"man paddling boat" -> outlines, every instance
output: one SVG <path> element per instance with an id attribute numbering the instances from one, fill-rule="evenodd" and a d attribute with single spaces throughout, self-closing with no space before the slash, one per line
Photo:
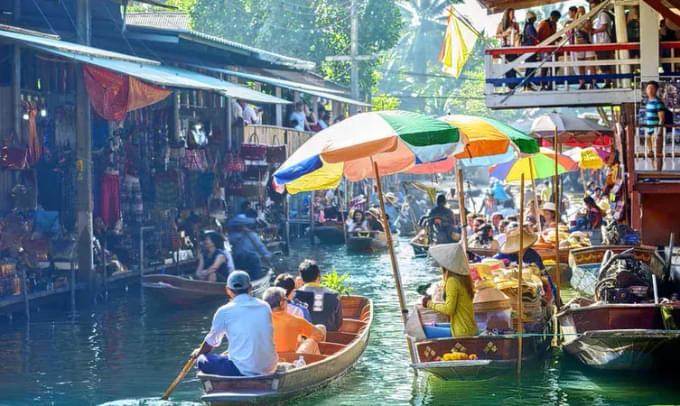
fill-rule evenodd
<path id="1" fill-rule="evenodd" d="M 246 272 L 240 271 L 234 271 L 229 276 L 227 283 L 226 292 L 231 299 L 229 303 L 219 308 L 214 316 L 211 329 L 200 348 L 193 351 L 191 357 L 197 360 L 197 364 L 200 371 L 209 374 L 228 376 L 249 376 L 270 374 L 276 370 L 278 358 L 274 345 L 273 334 L 272 313 L 269 305 L 265 302 L 249 296 L 252 289 L 250 278 Z M 221 355 L 211 354 L 212 350 L 220 345 L 224 337 L 228 337 L 228 355 Z"/>

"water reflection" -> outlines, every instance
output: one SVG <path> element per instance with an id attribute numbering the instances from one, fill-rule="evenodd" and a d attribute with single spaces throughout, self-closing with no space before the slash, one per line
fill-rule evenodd
<path id="1" fill-rule="evenodd" d="M 189 352 L 200 343 L 207 331 L 216 305 L 180 311 L 161 305 L 137 289 L 111 294 L 106 302 L 89 307 L 79 304 L 78 312 L 56 316 L 47 309 L 34 315 L 28 324 L 18 319 L 12 324 L 0 324 L 0 405 L 19 406 L 41 404 L 68 405 L 198 405 L 201 394 L 200 385 L 194 377 L 188 377 L 173 393 L 173 402 L 161 402 L 158 398 L 182 367 Z M 482 382 L 445 382 L 422 373 L 416 376 L 410 368 L 388 256 L 384 254 L 368 255 L 349 254 L 343 246 L 310 248 L 305 241 L 294 245 L 290 257 L 278 264 L 280 270 L 296 274 L 298 262 L 307 257 L 316 258 L 324 270 L 336 269 L 341 273 L 350 271 L 355 292 L 373 298 L 375 306 L 374 323 L 368 348 L 354 369 L 327 387 L 289 404 L 298 406 L 339 405 L 544 405 L 609 405 L 678 404 L 680 393 L 672 378 L 655 377 L 644 374 L 606 374 L 583 370 L 574 362 L 556 351 L 535 363 L 525 365 L 521 380 L 512 374 Z M 403 240 L 397 252 L 408 301 L 417 300 L 417 285 L 439 278 L 439 273 L 426 258 L 415 259 L 407 241 Z"/>

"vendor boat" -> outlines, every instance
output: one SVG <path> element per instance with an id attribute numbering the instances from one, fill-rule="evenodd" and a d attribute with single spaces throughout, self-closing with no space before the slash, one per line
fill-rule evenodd
<path id="1" fill-rule="evenodd" d="M 207 303 L 227 300 L 226 289 L 226 283 L 212 282 L 196 280 L 181 276 L 164 274 L 150 274 L 143 277 L 142 286 L 155 297 L 164 302 L 176 306 L 189 307 Z M 264 292 L 270 285 L 271 277 L 273 272 L 269 269 L 264 276 L 252 282 L 252 296 L 261 297 Z"/>
<path id="2" fill-rule="evenodd" d="M 564 350 L 584 364 L 594 368 L 606 370 L 628 370 L 677 368 L 679 358 L 677 349 L 680 345 L 680 303 L 656 304 L 652 303 L 636 304 L 606 304 L 582 298 L 575 298 L 566 305 L 557 316 L 564 336 Z"/>
<path id="3" fill-rule="evenodd" d="M 314 236 L 319 239 L 322 244 L 341 244 L 345 243 L 345 237 L 344 224 L 339 222 L 327 222 L 322 225 L 316 225 L 314 228 Z"/>
<path id="4" fill-rule="evenodd" d="M 482 258 L 490 258 L 498 254 L 498 251 L 490 248 L 478 248 L 470 247 L 469 246 L 468 251 Z"/>
<path id="5" fill-rule="evenodd" d="M 412 247 L 414 252 L 414 256 L 417 257 L 425 257 L 428 255 L 429 245 L 422 242 L 414 238 L 415 239 L 411 239 L 410 244 Z"/>
<path id="6" fill-rule="evenodd" d="M 581 296 L 588 298 L 593 297 L 600 270 L 611 256 L 627 252 L 633 255 L 636 259 L 645 263 L 656 273 L 660 273 L 664 265 L 663 261 L 656 251 L 654 247 L 638 246 L 611 245 L 613 246 L 594 246 L 585 248 L 573 249 L 569 252 L 569 257 L 568 262 L 570 266 L 572 274 L 570 283 L 572 287 L 578 291 Z"/>
<path id="7" fill-rule="evenodd" d="M 348 236 L 347 247 L 350 251 L 359 252 L 373 252 L 387 249 L 387 237 L 385 232 L 377 232 L 361 232 L 353 233 Z M 395 233 L 392 233 L 392 237 L 393 243 L 396 243 L 396 237 Z"/>
<path id="8" fill-rule="evenodd" d="M 367 346 L 373 314 L 373 306 L 370 299 L 358 296 L 341 296 L 344 320 L 339 331 L 327 333 L 326 342 L 320 343 L 321 355 L 286 353 L 279 353 L 280 365 L 276 372 L 269 375 L 238 377 L 229 377 L 197 373 L 205 392 L 201 400 L 211 405 L 275 404 L 285 402 L 315 392 L 350 369 L 358 360 Z M 291 363 L 302 357 L 307 365 L 289 369 Z"/>
<path id="9" fill-rule="evenodd" d="M 418 371 L 425 371 L 444 380 L 483 380 L 516 371 L 518 354 L 518 337 L 514 335 L 483 335 L 466 337 L 425 339 L 417 339 L 409 334 L 407 337 L 413 358 L 411 367 Z M 552 336 L 552 325 L 548 319 L 543 325 L 542 333 L 523 336 L 522 349 L 522 363 L 530 362 L 541 358 L 549 348 Z M 440 359 L 443 355 L 452 351 L 475 354 L 478 359 L 470 360 L 444 361 Z M 422 328 L 423 317 L 421 313 L 422 308 L 418 307 L 416 311 Z"/>

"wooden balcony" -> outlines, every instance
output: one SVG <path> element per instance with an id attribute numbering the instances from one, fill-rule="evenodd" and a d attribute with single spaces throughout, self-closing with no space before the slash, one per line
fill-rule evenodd
<path id="1" fill-rule="evenodd" d="M 607 106 L 638 102 L 641 96 L 639 83 L 640 59 L 631 57 L 640 51 L 639 43 L 616 43 L 614 44 L 599 44 L 529 47 L 489 49 L 485 51 L 485 65 L 486 77 L 485 96 L 487 106 L 492 109 L 585 106 Z M 667 75 L 672 76 L 680 74 L 675 68 L 680 61 L 680 41 L 659 43 L 662 54 L 660 61 L 662 65 L 671 70 Z M 583 58 L 586 52 L 610 52 L 612 59 L 587 60 Z M 611 67 L 609 74 L 596 73 L 600 67 Z M 603 88 L 604 82 L 612 83 L 613 87 Z M 517 73 L 515 78 L 507 74 L 513 70 Z M 543 86 L 547 86 L 550 90 L 539 90 Z M 538 90 L 526 90 L 527 86 Z M 531 62 L 534 58 L 543 60 Z"/>
<path id="2" fill-rule="evenodd" d="M 292 154 L 297 149 L 315 133 L 309 132 L 305 132 L 283 127 L 267 125 L 246 125 L 243 130 L 243 142 L 252 142 L 252 140 L 257 140 L 257 142 L 269 145 L 286 145 L 288 154 Z"/>

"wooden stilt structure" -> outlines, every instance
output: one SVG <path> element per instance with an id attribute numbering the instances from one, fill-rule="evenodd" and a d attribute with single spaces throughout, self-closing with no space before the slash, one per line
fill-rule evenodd
<path id="1" fill-rule="evenodd" d="M 556 126 L 555 129 L 553 144 L 555 149 L 556 157 L 555 162 L 554 183 L 555 209 L 555 219 L 557 228 L 556 232 L 555 249 L 555 273 L 556 281 L 554 282 L 556 287 L 556 292 L 555 305 L 559 306 L 560 302 L 561 292 L 560 253 L 559 244 L 560 246 L 559 227 L 561 217 L 560 212 L 561 201 L 560 200 L 560 185 L 558 171 L 558 165 L 557 154 L 559 154 L 558 139 L 558 131 Z"/>

